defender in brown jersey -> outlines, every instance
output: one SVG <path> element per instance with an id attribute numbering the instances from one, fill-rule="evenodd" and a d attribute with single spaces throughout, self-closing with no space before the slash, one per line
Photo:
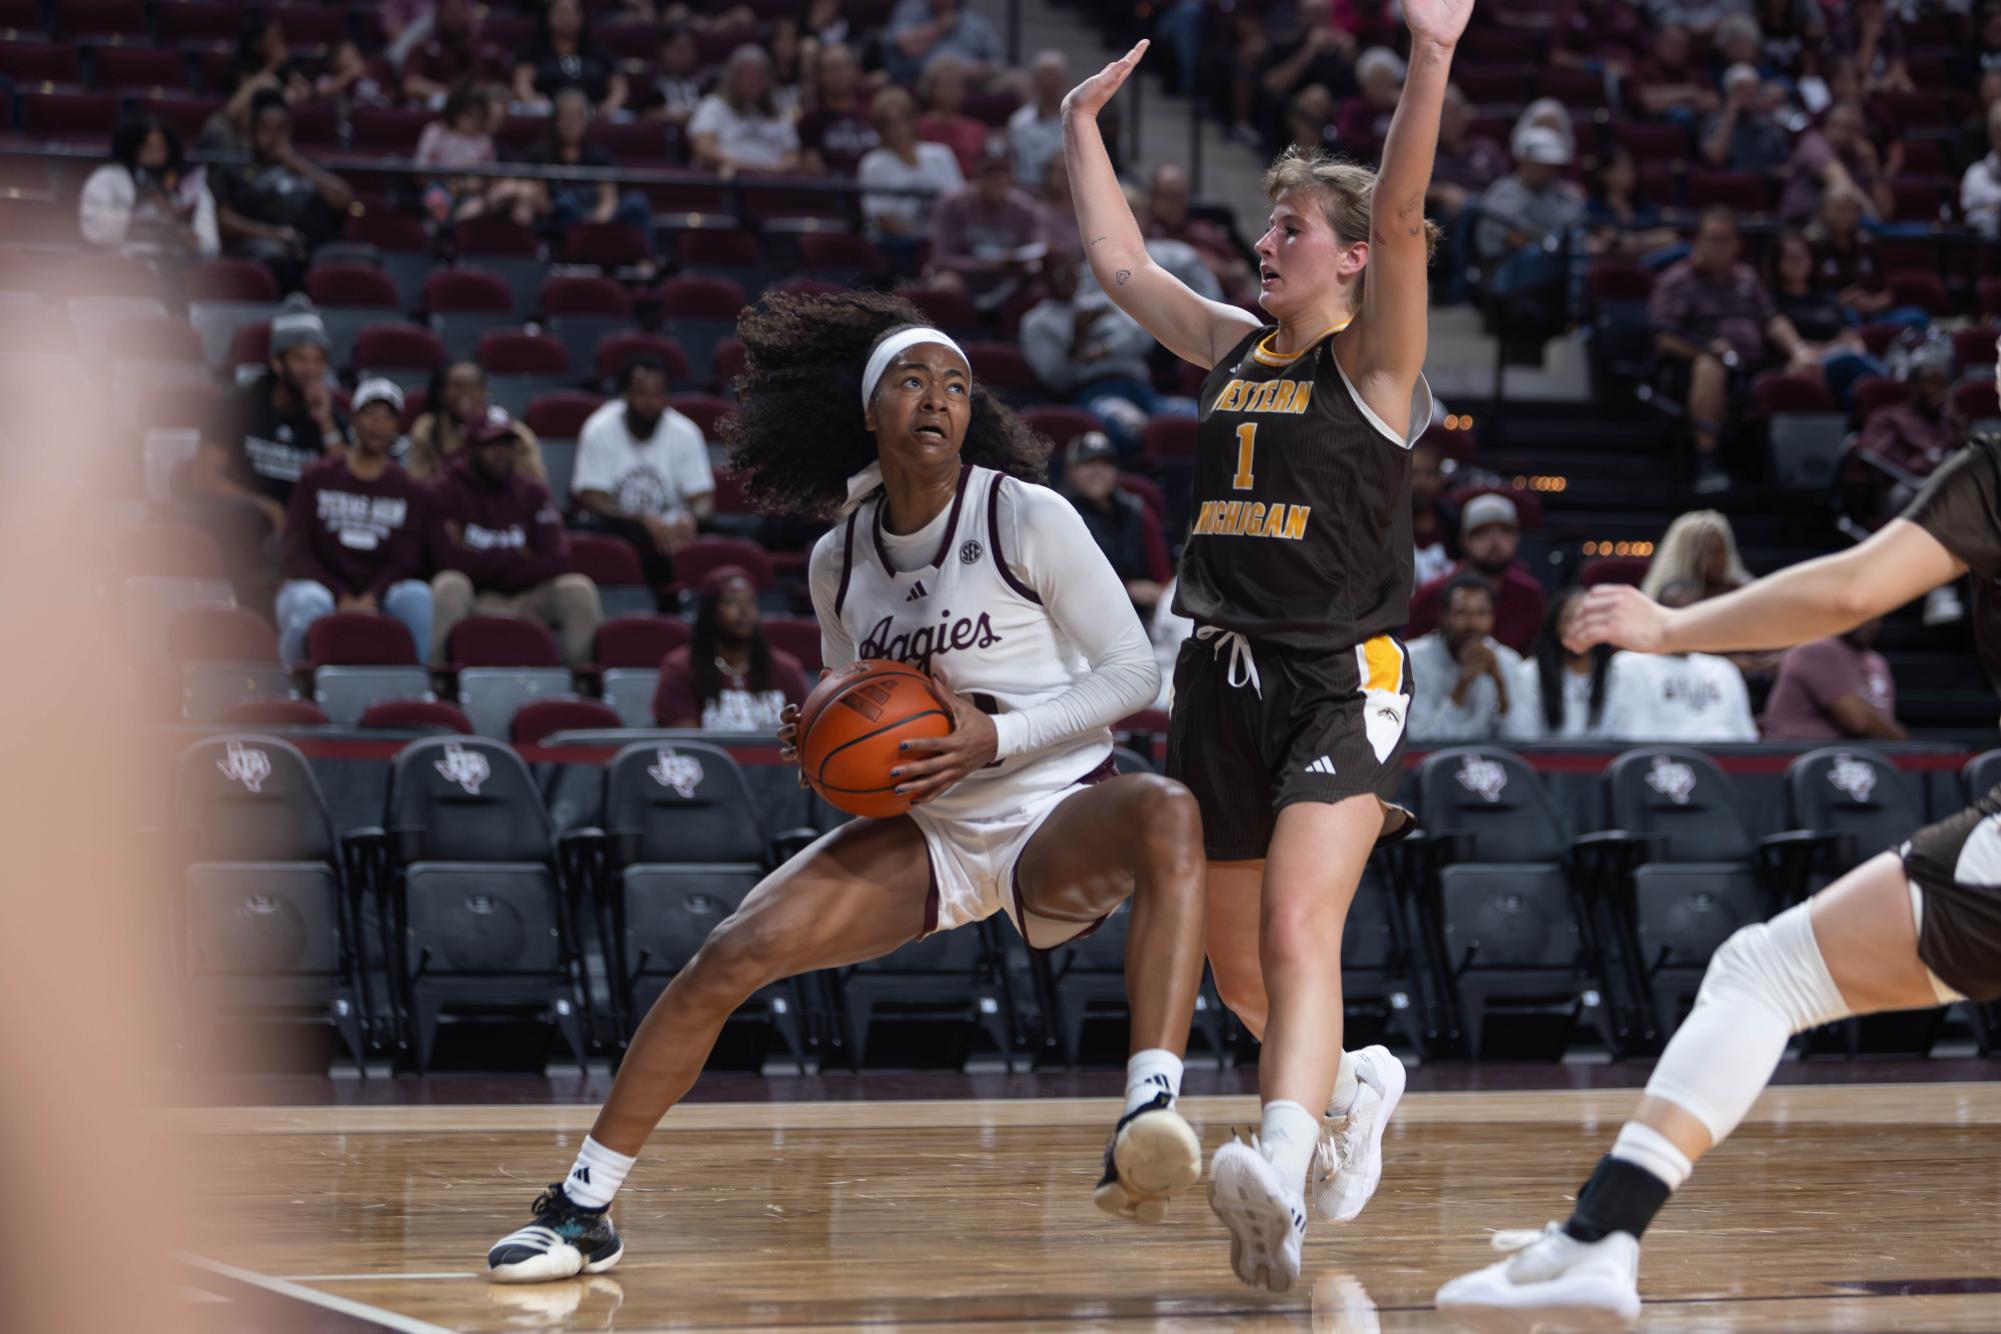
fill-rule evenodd
<path id="1" fill-rule="evenodd" d="M 1699 1158 L 1733 1132 L 1764 1088 L 1793 1034 L 1849 1016 L 2001 998 L 2001 787 L 1950 819 L 1918 831 L 1898 851 L 1879 854 L 1808 901 L 1731 936 L 1712 957 L 1694 1007 L 1655 1067 L 1637 1111 L 1580 1191 L 1569 1221 L 1537 1233 L 1495 1234 L 1520 1245 L 1511 1258 L 1453 1280 L 1437 1291 L 1438 1309 L 1481 1325 L 1592 1327 L 1638 1316 L 1638 1238 Z M 1856 547 L 1783 570 L 1716 599 L 1669 611 L 1629 586 L 1590 589 L 1567 642 L 1574 652 L 1601 643 L 1648 653 L 1766 651 L 1843 633 L 1971 573 L 1977 651 L 1990 680 L 2001 690 L 2001 444 L 1985 439 L 1963 450 L 1938 469 L 1902 516 Z M 1997 340 L 1996 386 L 2001 387 L 2001 340 Z"/>
<path id="2" fill-rule="evenodd" d="M 1427 266 L 1434 233 L 1423 213 L 1452 55 L 1473 0 L 1402 0 L 1412 54 L 1379 171 L 1290 149 L 1267 172 L 1270 226 L 1258 243 L 1262 317 L 1199 297 L 1150 260 L 1102 144 L 1095 115 L 1138 65 L 1145 42 L 1070 93 L 1064 105 L 1065 149 L 1084 249 L 1099 281 L 1119 307 L 1180 357 L 1206 369 L 1194 483 L 1195 521 L 1179 567 L 1175 610 L 1197 624 L 1176 665 L 1167 768 L 1201 803 L 1208 863 L 1208 954 L 1223 998 L 1265 1044 L 1259 1067 L 1264 1110 L 1256 1139 L 1222 1146 L 1211 1165 L 1210 1204 L 1233 1233 L 1232 1266 L 1245 1283 L 1284 1293 L 1298 1276 L 1310 1172 L 1316 1212 L 1336 1222 L 1357 1216 L 1380 1180 L 1382 1132 L 1404 1088 L 1403 1066 L 1385 1047 L 1342 1053 L 1341 933 L 1365 863 L 1378 841 L 1407 832 L 1412 815 L 1394 804 L 1412 692 L 1406 653 L 1393 634 L 1406 622 L 1411 591 L 1410 447 L 1428 423 L 1432 400 L 1421 373 L 1427 342 Z"/>

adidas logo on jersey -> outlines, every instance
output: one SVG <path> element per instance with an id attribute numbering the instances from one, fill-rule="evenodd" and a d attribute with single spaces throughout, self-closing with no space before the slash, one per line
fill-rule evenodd
<path id="1" fill-rule="evenodd" d="M 929 595 L 921 580 L 914 583 L 905 601 L 910 602 L 922 599 Z"/>
<path id="2" fill-rule="evenodd" d="M 1333 777 L 1337 771 L 1330 758 L 1323 755 L 1305 767 L 1306 772 L 1320 774 Z"/>

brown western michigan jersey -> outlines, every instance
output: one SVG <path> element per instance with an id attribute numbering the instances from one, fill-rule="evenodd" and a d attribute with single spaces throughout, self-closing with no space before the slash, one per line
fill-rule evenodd
<path id="1" fill-rule="evenodd" d="M 1410 445 L 1429 423 L 1433 400 L 1421 376 L 1414 391 L 1409 432 L 1401 436 L 1365 405 L 1333 355 L 1332 331 L 1290 358 L 1270 351 L 1273 325 L 1248 334 L 1206 377 L 1200 391 L 1200 423 L 1193 481 L 1194 523 L 1180 563 L 1174 609 L 1183 616 L 1286 649 L 1342 649 L 1400 629 L 1407 620 L 1413 573 L 1410 498 Z"/>
<path id="2" fill-rule="evenodd" d="M 1968 566 L 1972 577 L 1975 648 L 1991 683 L 2001 691 L 2001 445 L 1979 439 L 1941 464 L 1901 516 L 1925 530 L 1952 554 Z"/>

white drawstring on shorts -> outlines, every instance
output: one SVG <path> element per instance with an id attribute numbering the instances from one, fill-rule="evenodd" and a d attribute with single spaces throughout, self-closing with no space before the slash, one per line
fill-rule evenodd
<path id="1" fill-rule="evenodd" d="M 1212 642 L 1212 652 L 1220 656 L 1226 645 L 1230 651 L 1227 680 L 1231 687 L 1250 686 L 1262 698 L 1261 683 L 1250 642 L 1242 633 L 1223 629 L 1215 626 L 1205 625 L 1197 628 L 1195 636 L 1199 642 Z"/>

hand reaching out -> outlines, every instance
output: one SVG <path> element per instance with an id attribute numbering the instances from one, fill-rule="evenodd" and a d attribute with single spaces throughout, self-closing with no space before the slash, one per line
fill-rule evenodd
<path id="1" fill-rule="evenodd" d="M 1066 117 L 1072 114 L 1095 116 L 1129 78 L 1150 43 L 1143 38 L 1122 57 L 1108 64 L 1100 71 L 1073 88 L 1063 101 L 1061 111 Z"/>

